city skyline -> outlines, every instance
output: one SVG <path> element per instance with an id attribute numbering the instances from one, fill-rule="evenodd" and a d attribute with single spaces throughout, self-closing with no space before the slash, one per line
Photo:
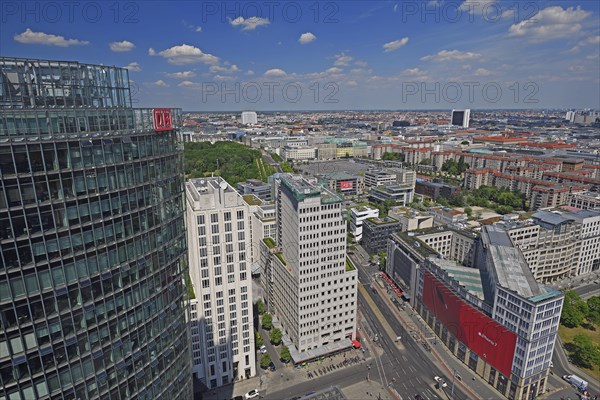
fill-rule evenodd
<path id="1" fill-rule="evenodd" d="M 59 3 L 3 2 L 0 42 L 4 55 L 27 58 L 49 58 L 128 67 L 134 105 L 144 107 L 159 102 L 188 110 L 220 111 L 265 110 L 298 111 L 448 109 L 456 108 L 491 109 L 599 108 L 600 43 L 599 6 L 594 2 L 465 1 L 394 2 L 256 2 L 148 3 L 126 2 L 112 4 L 89 2 L 73 5 Z"/>

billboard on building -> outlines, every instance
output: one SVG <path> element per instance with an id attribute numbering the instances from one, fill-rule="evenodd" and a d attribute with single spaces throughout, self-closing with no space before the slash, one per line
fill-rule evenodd
<path id="1" fill-rule="evenodd" d="M 172 130 L 174 127 L 172 118 L 171 109 L 163 108 L 153 109 L 153 124 L 154 130 L 158 132 L 163 131 Z"/>
<path id="2" fill-rule="evenodd" d="M 517 337 L 514 333 L 462 300 L 429 272 L 425 272 L 423 291 L 423 301 L 426 306 L 457 340 L 461 342 L 501 373 L 508 377 L 511 372 Z"/>
<path id="3" fill-rule="evenodd" d="M 340 190 L 352 190 L 353 188 L 353 182 L 351 181 L 341 181 L 340 184 Z"/>

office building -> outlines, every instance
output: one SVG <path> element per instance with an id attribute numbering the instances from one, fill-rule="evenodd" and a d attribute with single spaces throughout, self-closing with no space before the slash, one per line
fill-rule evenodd
<path id="1" fill-rule="evenodd" d="M 493 225 L 484 227 L 479 238 L 469 238 L 463 245 L 471 248 L 474 267 L 466 266 L 459 256 L 445 256 L 434 249 L 448 247 L 451 235 L 443 232 L 418 235 L 404 232 L 393 234 L 388 243 L 388 260 L 385 270 L 395 282 L 399 281 L 405 297 L 409 298 L 414 307 L 437 337 L 437 342 L 445 345 L 450 352 L 498 391 L 498 396 L 519 400 L 535 398 L 546 391 L 550 364 L 557 335 L 563 300 L 562 293 L 536 282 L 523 255 L 503 229 Z"/>
<path id="2" fill-rule="evenodd" d="M 364 221 L 370 218 L 375 218 L 379 216 L 379 209 L 366 206 L 358 206 L 360 207 L 355 207 L 350 210 L 350 225 L 351 233 L 353 234 L 356 241 L 361 241 L 363 232 L 363 227 Z"/>
<path id="3" fill-rule="evenodd" d="M 371 170 L 364 173 L 364 181 L 367 188 L 380 186 L 397 183 L 397 178 L 395 174 L 391 174 L 386 172 L 382 170 Z"/>
<path id="4" fill-rule="evenodd" d="M 434 227 L 433 226 L 433 216 L 426 212 L 420 212 L 415 209 L 407 207 L 398 206 L 390 209 L 387 215 L 397 220 L 401 223 L 401 231 L 409 231 Z"/>
<path id="5" fill-rule="evenodd" d="M 457 126 L 465 128 L 469 128 L 470 120 L 470 109 L 466 109 L 464 110 L 452 110 L 451 117 L 451 125 Z"/>
<path id="6" fill-rule="evenodd" d="M 243 111 L 241 115 L 241 120 L 242 124 L 249 125 L 254 125 L 258 123 L 257 117 L 257 113 L 252 111 Z"/>
<path id="7" fill-rule="evenodd" d="M 208 388 L 214 388 L 254 376 L 256 372 L 253 319 L 252 314 L 252 291 L 249 261 L 246 256 L 250 249 L 250 222 L 246 203 L 238 192 L 220 177 L 190 180 L 186 184 L 186 190 L 190 275 L 196 297 L 190 300 L 192 315 L 190 323 L 194 375 Z"/>
<path id="8" fill-rule="evenodd" d="M 406 206 L 413 201 L 414 193 L 414 185 L 406 184 L 389 184 L 389 185 L 374 187 L 370 189 L 369 198 L 370 201 L 382 203 L 389 200 L 398 205 Z"/>
<path id="9" fill-rule="evenodd" d="M 132 109 L 127 69 L 106 66 L 31 59 L 0 58 L 0 242 L 0 399 L 119 399 L 192 398 L 191 366 L 186 323 L 187 291 L 185 284 L 187 266 L 183 195 L 183 156 L 175 135 L 181 126 L 181 111 L 176 109 Z"/>
<path id="10" fill-rule="evenodd" d="M 373 217 L 363 221 L 363 233 L 361 243 L 366 251 L 371 254 L 376 254 L 386 250 L 388 237 L 393 233 L 401 230 L 401 225 L 399 221 L 389 217 Z"/>
<path id="11" fill-rule="evenodd" d="M 271 186 L 268 184 L 258 179 L 247 179 L 246 181 L 237 183 L 237 187 L 238 191 L 243 195 L 254 195 L 261 200 L 268 202 L 272 200 L 271 195 Z"/>
<path id="12" fill-rule="evenodd" d="M 356 335 L 357 283 L 357 270 L 346 258 L 346 223 L 342 216 L 342 199 L 333 193 L 297 175 L 280 174 L 276 182 L 276 199 L 277 241 L 264 238 L 260 261 L 264 264 L 265 278 L 261 279 L 268 299 L 267 306 L 284 334 L 283 342 L 288 347 L 295 363 L 313 359 L 350 347 Z"/>

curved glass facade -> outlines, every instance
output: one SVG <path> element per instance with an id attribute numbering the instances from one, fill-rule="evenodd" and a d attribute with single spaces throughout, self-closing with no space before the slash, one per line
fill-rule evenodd
<path id="1" fill-rule="evenodd" d="M 127 71 L 120 68 L 58 62 L 0 58 L 0 399 L 187 399 L 192 397 L 191 365 L 186 324 L 185 276 L 187 271 L 183 194 L 183 157 L 175 135 L 181 123 L 180 110 L 172 109 L 173 129 L 157 133 L 153 127 L 153 109 L 130 109 Z"/>

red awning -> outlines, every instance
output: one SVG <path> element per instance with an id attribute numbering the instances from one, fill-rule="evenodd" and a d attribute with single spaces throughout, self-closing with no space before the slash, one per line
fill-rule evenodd
<path id="1" fill-rule="evenodd" d="M 360 342 L 359 342 L 356 340 L 352 340 L 353 347 L 357 349 L 360 348 L 361 348 L 361 346 Z"/>

